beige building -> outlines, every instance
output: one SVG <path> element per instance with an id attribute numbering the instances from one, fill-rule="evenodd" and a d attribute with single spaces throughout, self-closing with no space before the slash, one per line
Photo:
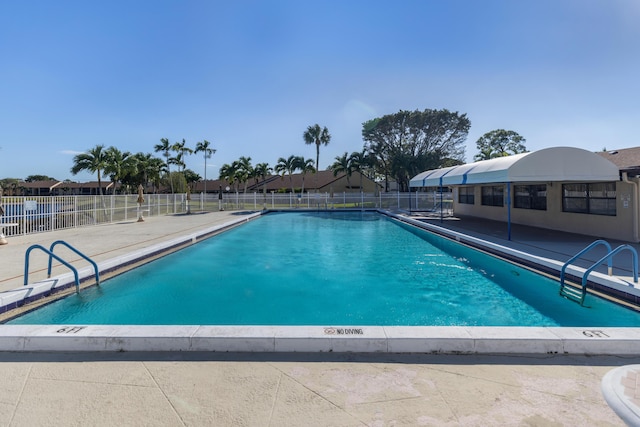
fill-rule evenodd
<path id="1" fill-rule="evenodd" d="M 508 229 L 514 223 L 594 236 L 598 238 L 613 239 L 631 242 L 640 242 L 639 231 L 639 178 L 620 168 L 606 157 L 583 149 L 567 147 L 554 147 L 537 151 L 422 172 L 412 179 L 409 185 L 413 188 L 451 187 L 453 191 L 453 211 L 456 216 L 475 216 L 505 222 Z"/>

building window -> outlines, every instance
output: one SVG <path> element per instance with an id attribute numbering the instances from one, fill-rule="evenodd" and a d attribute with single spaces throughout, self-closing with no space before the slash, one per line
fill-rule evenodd
<path id="1" fill-rule="evenodd" d="M 481 204 L 487 206 L 497 206 L 501 207 L 504 206 L 504 186 L 482 186 L 482 199 Z"/>
<path id="2" fill-rule="evenodd" d="M 616 188 L 615 183 L 586 183 L 582 184 L 563 184 L 563 212 L 585 213 L 587 214 L 616 216 Z"/>
<path id="3" fill-rule="evenodd" d="M 458 192 L 458 202 L 462 204 L 473 204 L 475 203 L 474 194 L 474 187 L 459 187 Z"/>
<path id="4" fill-rule="evenodd" d="M 514 185 L 514 208 L 541 210 L 547 210 L 547 191 L 546 184 L 542 184 L 540 185 Z"/>

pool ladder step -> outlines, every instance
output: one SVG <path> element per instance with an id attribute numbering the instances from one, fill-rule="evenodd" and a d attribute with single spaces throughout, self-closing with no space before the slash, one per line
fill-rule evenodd
<path id="1" fill-rule="evenodd" d="M 24 286 L 28 285 L 29 266 L 30 254 L 34 249 L 38 249 L 44 252 L 48 255 L 48 264 L 47 277 L 50 278 L 52 270 L 52 262 L 54 258 L 67 267 L 73 272 L 75 281 L 76 292 L 79 292 L 79 275 L 77 269 L 69 263 L 57 255 L 53 253 L 54 247 L 61 244 L 69 249 L 92 264 L 94 271 L 96 282 L 96 286 L 100 284 L 99 270 L 97 264 L 90 258 L 63 240 L 59 240 L 52 243 L 49 249 L 37 244 L 30 246 L 25 253 L 25 263 Z"/>
<path id="2" fill-rule="evenodd" d="M 559 294 L 563 297 L 583 305 L 587 290 L 587 282 L 589 274 L 596 268 L 606 262 L 609 276 L 613 276 L 613 268 L 612 259 L 614 255 L 626 250 L 631 252 L 632 256 L 632 261 L 633 277 L 634 283 L 638 283 L 638 258 L 637 251 L 631 246 L 627 244 L 623 244 L 612 250 L 611 245 L 607 242 L 603 240 L 596 240 L 575 255 L 563 265 L 561 270 Z M 592 265 L 585 271 L 582 277 L 581 287 L 579 288 L 566 284 L 565 279 L 565 272 L 567 267 L 578 258 L 598 245 L 606 246 L 607 254 Z"/>
<path id="3" fill-rule="evenodd" d="M 586 292 L 579 288 L 563 283 L 560 289 L 560 295 L 568 299 L 583 305 Z"/>

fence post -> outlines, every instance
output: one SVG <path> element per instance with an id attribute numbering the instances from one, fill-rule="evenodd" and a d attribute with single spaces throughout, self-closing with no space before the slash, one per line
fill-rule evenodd
<path id="1" fill-rule="evenodd" d="M 22 226 L 23 231 L 22 234 L 25 235 L 27 234 L 27 228 L 26 211 L 26 197 L 24 197 L 23 200 L 22 207 L 23 227 Z"/>
<path id="2" fill-rule="evenodd" d="M 55 196 L 51 196 L 50 211 L 50 230 L 53 231 L 55 230 L 55 216 L 54 212 L 55 200 Z"/>

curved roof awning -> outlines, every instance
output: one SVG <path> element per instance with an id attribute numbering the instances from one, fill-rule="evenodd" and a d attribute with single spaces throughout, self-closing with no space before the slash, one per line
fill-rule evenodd
<path id="1" fill-rule="evenodd" d="M 619 170 L 615 164 L 592 152 L 582 149 L 570 147 L 554 147 L 531 152 L 496 158 L 457 166 L 426 171 L 419 174 L 410 180 L 410 187 L 430 187 L 474 184 L 516 182 L 538 182 L 577 181 L 582 182 L 619 181 Z"/>

